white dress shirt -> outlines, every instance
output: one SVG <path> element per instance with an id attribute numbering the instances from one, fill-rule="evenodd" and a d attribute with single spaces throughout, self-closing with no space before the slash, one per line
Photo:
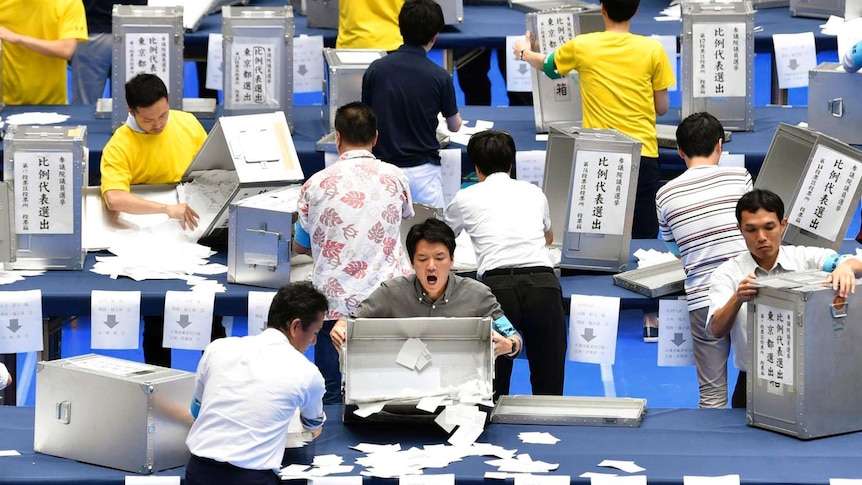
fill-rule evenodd
<path id="1" fill-rule="evenodd" d="M 9 383 L 9 379 L 10 375 L 7 368 L 4 363 L 0 362 L 0 390 L 5 389 Z"/>

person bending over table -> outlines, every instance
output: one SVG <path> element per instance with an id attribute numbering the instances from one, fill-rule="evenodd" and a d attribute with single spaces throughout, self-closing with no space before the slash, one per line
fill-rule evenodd
<path id="1" fill-rule="evenodd" d="M 455 247 L 455 235 L 447 224 L 434 218 L 430 218 L 411 227 L 406 238 L 407 248 L 415 273 L 408 276 L 400 276 L 381 283 L 350 315 L 355 318 L 461 317 L 489 317 L 493 319 L 492 339 L 496 356 L 504 355 L 513 359 L 519 353 L 522 346 L 522 338 L 505 316 L 500 305 L 488 287 L 476 280 L 451 274 Z M 330 333 L 332 343 L 339 352 L 346 341 L 346 321 L 338 320 Z"/>
<path id="2" fill-rule="evenodd" d="M 747 388 L 746 384 L 749 356 L 746 330 L 748 313 L 747 302 L 751 301 L 757 293 L 756 278 L 791 272 L 819 269 L 830 273 L 826 280 L 840 296 L 845 297 L 855 292 L 856 278 L 862 276 L 862 261 L 849 255 L 838 256 L 832 249 L 786 245 L 781 247 L 781 239 L 788 222 L 784 215 L 784 204 L 778 195 L 768 190 L 756 189 L 742 196 L 737 203 L 735 212 L 740 230 L 745 240 L 747 251 L 723 263 L 711 274 L 710 303 L 706 324 L 708 329 L 717 339 L 730 333 L 734 354 L 734 362 L 740 373 L 731 399 L 733 408 L 745 408 L 747 404 Z"/>
<path id="3" fill-rule="evenodd" d="M 255 336 L 225 338 L 211 343 L 206 349 L 197 369 L 195 392 L 190 411 L 195 420 L 186 441 L 191 455 L 186 470 L 185 481 L 186 485 L 257 485 L 282 483 L 277 473 L 281 465 L 290 421 L 298 409 L 303 427 L 315 438 L 321 433 L 325 418 L 322 400 L 325 389 L 323 377 L 315 366 L 302 354 L 315 343 L 328 307 L 327 298 L 306 281 L 287 285 L 279 289 L 272 302 L 267 319 L 267 329 Z"/>
<path id="4" fill-rule="evenodd" d="M 192 114 L 170 109 L 167 89 L 160 77 L 150 74 L 139 74 L 126 83 L 125 91 L 129 114 L 125 123 L 117 129 L 104 148 L 101 163 L 101 193 L 108 210 L 133 214 L 166 214 L 180 223 L 182 228 L 192 230 L 197 226 L 199 216 L 187 203 L 165 204 L 144 199 L 130 192 L 132 185 L 147 184 L 171 184 L 179 182 L 207 137 L 206 131 Z M 146 363 L 171 367 L 171 350 L 162 348 L 163 332 L 163 316 L 144 316 L 144 355 Z M 220 315 L 213 319 L 213 339 L 226 336 Z"/>

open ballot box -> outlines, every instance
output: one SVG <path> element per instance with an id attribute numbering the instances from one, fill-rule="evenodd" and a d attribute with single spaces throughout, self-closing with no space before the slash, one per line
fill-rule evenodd
<path id="1" fill-rule="evenodd" d="M 862 188 L 859 183 L 862 176 L 862 152 L 836 139 L 808 129 L 781 123 L 777 128 L 755 183 L 755 188 L 768 189 L 778 194 L 784 203 L 788 225 L 782 238 L 783 244 L 823 247 L 839 250 L 862 194 Z"/>
<path id="2" fill-rule="evenodd" d="M 416 407 L 421 398 L 433 396 L 445 397 L 449 402 L 474 404 L 491 400 L 493 390 L 494 362 L 493 343 L 491 339 L 492 321 L 489 317 L 451 318 L 430 317 L 426 318 L 363 318 L 347 320 L 346 341 L 342 351 L 341 369 L 344 376 L 344 410 L 343 419 L 345 423 L 379 421 L 431 422 L 437 412 L 422 411 Z M 363 418 L 354 413 L 369 404 L 387 401 L 382 410 Z"/>
<path id="3" fill-rule="evenodd" d="M 3 179 L 11 184 L 12 200 L 0 197 L 1 203 L 13 212 L 5 211 L 0 220 L 0 228 L 6 227 L 2 222 L 7 216 L 14 221 L 12 240 L 1 236 L 14 249 L 13 262 L 5 264 L 8 269 L 63 270 L 82 270 L 85 254 L 82 244 L 82 217 L 84 209 L 83 187 L 86 170 L 86 156 L 87 129 L 85 125 L 71 126 L 13 126 L 8 127 L 3 143 Z"/>
<path id="4" fill-rule="evenodd" d="M 546 54 L 551 52 L 578 34 L 603 31 L 604 26 L 599 5 L 576 0 L 572 0 L 564 6 L 526 14 L 526 28 L 532 35 L 532 50 Z M 532 87 L 536 133 L 548 132 L 550 122 L 571 122 L 580 123 L 583 113 L 579 76 L 575 70 L 558 79 L 551 79 L 539 70 L 531 69 Z"/>
<path id="5" fill-rule="evenodd" d="M 580 426 L 628 427 L 639 427 L 646 412 L 646 399 L 633 398 L 519 395 L 517 396 L 501 396 L 495 406 L 490 419 L 492 423 L 511 424 L 526 424 Z"/>
<path id="6" fill-rule="evenodd" d="M 862 72 L 847 73 L 840 63 L 824 62 L 809 71 L 808 128 L 815 130 L 836 138 L 845 143 L 852 144 L 862 144 L 862 99 L 858 96 L 862 91 Z"/>
<path id="7" fill-rule="evenodd" d="M 556 123 L 550 125 L 543 190 L 548 199 L 552 227 L 563 229 L 554 231 L 554 245 L 562 248 L 560 268 L 567 268 L 614 272 L 625 271 L 630 254 L 631 232 L 640 159 L 641 143 L 615 130 L 584 129 L 570 123 Z"/>
<path id="8" fill-rule="evenodd" d="M 274 111 L 284 111 L 292 132 L 293 126 L 292 112 L 293 100 L 293 52 L 294 20 L 291 7 L 276 7 L 224 7 L 222 24 L 224 60 L 224 113 L 228 115 L 249 114 Z"/>
<path id="9" fill-rule="evenodd" d="M 278 288 L 290 282 L 292 232 L 294 223 L 297 218 L 297 202 L 302 185 L 291 185 L 246 198 L 229 204 L 228 260 L 227 282 L 273 288 Z"/>
<path id="10" fill-rule="evenodd" d="M 758 293 L 749 304 L 747 330 L 749 351 L 747 424 L 805 439 L 809 439 L 862 430 L 862 356 L 858 349 L 862 336 L 860 321 L 862 305 L 857 292 L 845 299 L 837 295 L 830 285 L 824 285 L 828 273 L 820 271 L 781 274 L 757 279 Z"/>
<path id="11" fill-rule="evenodd" d="M 198 29 L 204 17 L 221 11 L 223 7 L 234 5 L 247 5 L 250 0 L 148 0 L 148 6 L 163 7 L 181 7 L 183 12 L 182 21 L 183 26 L 186 30 L 195 31 Z"/>
<path id="12" fill-rule="evenodd" d="M 92 354 L 37 363 L 34 434 L 34 451 L 41 453 L 131 472 L 145 474 L 185 465 L 190 457 L 185 441 L 193 421 L 188 409 L 195 390 L 195 373 Z"/>
<path id="13" fill-rule="evenodd" d="M 720 0 L 684 1 L 682 5 L 681 58 L 681 83 L 682 89 L 681 120 L 696 112 L 708 112 L 720 120 L 724 128 L 733 131 L 754 131 L 753 91 L 754 81 L 754 10 L 749 0 L 724 1 Z"/>

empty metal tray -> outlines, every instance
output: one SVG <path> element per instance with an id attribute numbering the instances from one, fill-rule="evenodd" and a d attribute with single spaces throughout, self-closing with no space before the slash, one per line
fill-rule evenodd
<path id="1" fill-rule="evenodd" d="M 615 398 L 559 396 L 501 396 L 491 415 L 491 423 L 514 424 L 532 424 L 578 426 L 639 427 L 646 410 L 646 400 L 637 398 Z"/>
<path id="2" fill-rule="evenodd" d="M 677 260 L 658 264 L 644 268 L 640 268 L 613 275 L 615 285 L 651 298 L 655 298 L 676 293 L 683 292 L 686 276 L 681 261 Z"/>

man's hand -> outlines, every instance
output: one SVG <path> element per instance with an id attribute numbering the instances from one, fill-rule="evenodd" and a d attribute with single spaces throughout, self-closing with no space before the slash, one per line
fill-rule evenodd
<path id="1" fill-rule="evenodd" d="M 855 293 L 856 277 L 852 266 L 847 260 L 838 265 L 834 271 L 827 277 L 827 283 L 831 283 L 833 290 L 838 291 L 839 296 L 846 298 L 852 293 Z"/>
<path id="2" fill-rule="evenodd" d="M 749 275 L 741 280 L 736 291 L 736 299 L 743 303 L 752 300 L 757 293 L 757 288 L 753 283 L 757 278 L 754 273 L 750 273 Z"/>
<path id="3" fill-rule="evenodd" d="M 515 349 L 515 345 L 512 339 L 503 336 L 496 331 L 492 331 L 492 341 L 494 344 L 494 349 L 495 357 L 498 357 L 502 355 L 507 355 L 513 353 Z"/>
<path id="4" fill-rule="evenodd" d="M 194 230 L 198 224 L 199 215 L 186 203 L 182 203 L 180 204 L 170 205 L 166 206 L 166 212 L 169 217 L 173 219 L 178 219 L 181 225 L 182 229 L 186 230 L 187 229 Z"/>
<path id="5" fill-rule="evenodd" d="M 346 338 L 346 322 L 343 320 L 338 320 L 334 325 L 330 333 L 330 336 L 333 346 L 340 352 L 343 345 L 344 345 Z"/>
<path id="6" fill-rule="evenodd" d="M 7 42 L 11 44 L 16 44 L 20 42 L 20 35 L 4 27 L 0 26 L 0 41 Z"/>
<path id="7" fill-rule="evenodd" d="M 520 61 L 524 60 L 521 55 L 522 51 L 526 55 L 531 49 L 531 45 L 532 35 L 530 31 L 527 31 L 523 40 L 521 39 L 516 40 L 513 46 L 513 50 L 514 60 Z"/>

